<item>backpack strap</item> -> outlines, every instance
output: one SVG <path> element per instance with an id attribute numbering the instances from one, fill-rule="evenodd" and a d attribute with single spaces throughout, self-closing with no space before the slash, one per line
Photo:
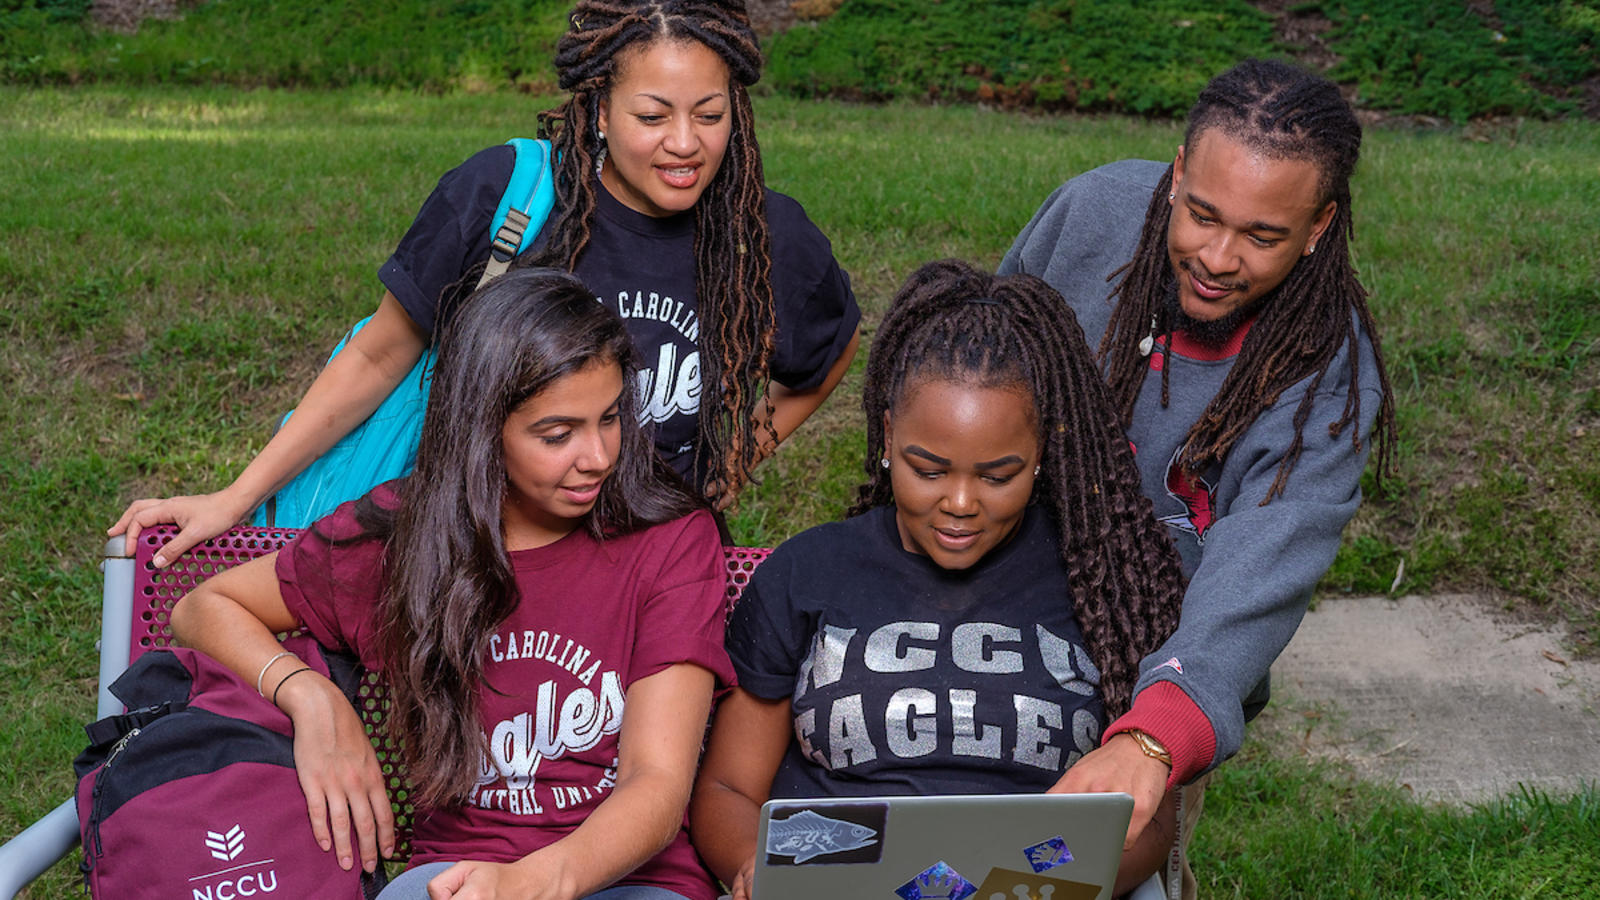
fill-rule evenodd
<path id="1" fill-rule="evenodd" d="M 183 711 L 188 705 L 182 701 L 167 701 L 157 705 L 146 707 L 103 718 L 83 726 L 92 749 L 105 747 L 114 744 L 130 731 L 143 728 L 157 720 L 171 714 Z"/>
<path id="2" fill-rule="evenodd" d="M 492 235 L 490 256 L 483 274 L 476 286 L 480 287 L 507 270 L 512 260 L 527 247 L 547 219 L 555 200 L 551 167 L 551 146 L 548 141 L 517 138 L 506 142 L 514 148 L 516 156 L 512 176 L 490 225 Z"/>

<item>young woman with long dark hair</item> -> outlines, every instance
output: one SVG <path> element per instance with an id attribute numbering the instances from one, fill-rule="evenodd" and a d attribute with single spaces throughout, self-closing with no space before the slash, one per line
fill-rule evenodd
<path id="1" fill-rule="evenodd" d="M 384 779 L 360 719 L 338 690 L 279 646 L 273 633 L 303 627 L 323 645 L 352 652 L 386 679 L 392 705 L 385 723 L 405 753 L 415 805 L 412 869 L 384 891 L 383 899 L 435 897 L 710 898 L 715 894 L 681 827 L 714 685 L 732 680 L 722 638 L 724 574 L 718 533 L 705 504 L 668 471 L 637 422 L 636 351 L 622 321 L 574 277 L 549 269 L 521 269 L 494 281 L 465 301 L 441 348 L 414 473 L 342 506 L 279 553 L 218 574 L 180 601 L 171 620 L 178 639 L 252 679 L 294 722 L 296 762 L 315 837 L 346 865 L 375 866 L 395 840 Z"/>

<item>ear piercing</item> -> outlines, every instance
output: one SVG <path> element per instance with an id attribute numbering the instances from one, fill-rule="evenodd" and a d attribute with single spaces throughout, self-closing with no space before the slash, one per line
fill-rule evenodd
<path id="1" fill-rule="evenodd" d="M 886 457 L 880 458 L 880 467 L 886 470 L 889 469 L 891 465 L 890 460 Z"/>
<path id="2" fill-rule="evenodd" d="M 1033 474 L 1036 478 L 1040 474 L 1041 466 L 1037 465 L 1033 471 Z"/>
<path id="3" fill-rule="evenodd" d="M 604 130 L 597 130 L 596 133 L 600 146 L 595 158 L 595 174 L 597 178 L 601 175 L 603 166 L 607 153 L 606 136 Z"/>

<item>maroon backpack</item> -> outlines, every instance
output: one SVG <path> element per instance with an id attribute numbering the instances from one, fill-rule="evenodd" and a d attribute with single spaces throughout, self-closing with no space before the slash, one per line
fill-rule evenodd
<path id="1" fill-rule="evenodd" d="M 323 851 L 314 840 L 294 766 L 291 722 L 288 717 L 227 668 L 195 650 L 175 649 L 152 651 L 140 656 L 110 688 L 130 711 L 87 725 L 90 745 L 73 763 L 79 778 L 76 800 L 84 857 L 81 869 L 92 897 L 107 900 L 239 900 L 263 898 L 353 900 L 375 896 L 383 879 L 340 869 L 334 853 Z M 339 656 L 326 656 L 310 639 L 292 638 L 285 643 L 318 672 L 331 677 L 351 695 L 359 677 L 353 664 Z"/>

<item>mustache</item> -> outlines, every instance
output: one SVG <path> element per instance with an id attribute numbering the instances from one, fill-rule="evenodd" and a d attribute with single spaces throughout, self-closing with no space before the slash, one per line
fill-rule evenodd
<path id="1" fill-rule="evenodd" d="M 1178 266 L 1183 270 L 1209 285 L 1229 290 L 1248 291 L 1250 285 L 1248 280 L 1232 281 L 1217 278 L 1199 262 L 1187 258 L 1179 261 Z"/>

